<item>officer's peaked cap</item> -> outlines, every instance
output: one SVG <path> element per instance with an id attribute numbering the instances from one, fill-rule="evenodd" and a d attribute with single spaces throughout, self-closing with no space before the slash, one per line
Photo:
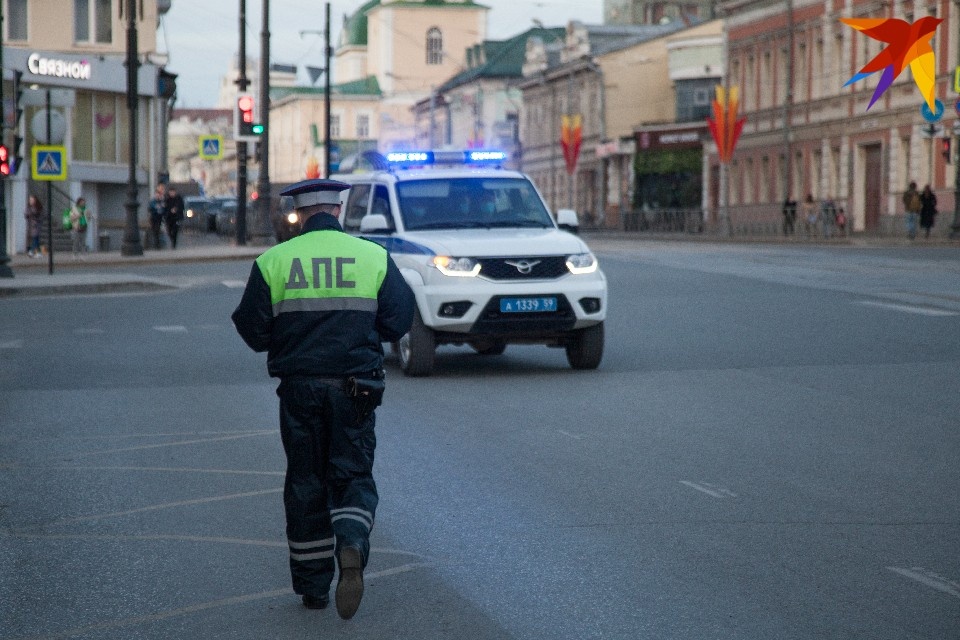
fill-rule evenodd
<path id="1" fill-rule="evenodd" d="M 324 179 L 309 179 L 291 185 L 280 192 L 280 196 L 293 196 L 294 208 L 301 208 L 323 204 L 340 205 L 340 192 L 350 187 L 350 185 L 339 181 Z"/>

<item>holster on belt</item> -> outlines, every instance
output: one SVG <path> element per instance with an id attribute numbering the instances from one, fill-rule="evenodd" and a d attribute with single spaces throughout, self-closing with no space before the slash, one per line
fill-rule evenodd
<path id="1" fill-rule="evenodd" d="M 353 400 L 357 415 L 357 424 L 361 423 L 381 404 L 385 388 L 385 371 L 381 369 L 368 375 L 362 376 L 352 376 L 347 379 L 347 393 Z"/>

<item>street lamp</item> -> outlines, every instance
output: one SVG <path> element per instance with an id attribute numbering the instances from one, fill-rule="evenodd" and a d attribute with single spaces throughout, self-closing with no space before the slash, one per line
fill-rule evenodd
<path id="1" fill-rule="evenodd" d="M 325 108 L 324 119 L 324 128 L 325 168 L 324 177 L 329 178 L 331 171 L 331 63 L 332 48 L 330 42 L 331 3 L 325 2 L 325 27 L 323 32 L 305 30 L 300 32 L 301 37 L 305 34 L 310 33 L 324 36 L 325 43 L 324 52 L 324 70 L 325 74 L 324 97 Z"/>
<path id="2" fill-rule="evenodd" d="M 127 92 L 127 103 L 129 114 L 129 165 L 126 210 L 126 220 L 121 253 L 125 256 L 143 256 L 143 250 L 138 221 L 138 187 L 136 174 L 138 130 L 138 71 L 139 67 L 136 19 L 136 0 L 126 0 L 127 22 L 127 50 L 126 54 Z"/>

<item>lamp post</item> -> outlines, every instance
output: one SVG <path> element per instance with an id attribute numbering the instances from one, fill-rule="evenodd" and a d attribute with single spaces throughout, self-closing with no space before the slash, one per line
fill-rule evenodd
<path id="1" fill-rule="evenodd" d="M 949 239 L 960 239 L 960 120 L 954 122 L 953 128 L 954 142 L 954 146 L 958 155 L 955 161 L 954 205 L 954 213 Z"/>
<path id="2" fill-rule="evenodd" d="M 126 221 L 121 252 L 122 256 L 143 256 L 143 250 L 137 217 L 138 213 L 138 187 L 136 174 L 138 131 L 138 70 L 140 65 L 138 59 L 138 45 L 136 23 L 136 0 L 126 0 L 127 24 L 127 53 L 126 57 L 127 77 L 127 103 L 129 114 L 129 163 L 126 210 Z"/>
<path id="3" fill-rule="evenodd" d="M 324 177 L 328 179 L 332 171 L 331 150 L 332 143 L 331 134 L 331 65 L 332 49 L 330 37 L 331 11 L 331 2 L 325 2 L 325 26 L 323 32 L 307 30 L 299 31 L 301 37 L 305 34 L 312 34 L 323 35 L 325 40 L 324 53 L 324 64 L 323 71 L 325 75 L 324 86 L 324 146 L 325 164 Z"/>
<path id="4" fill-rule="evenodd" d="M 257 214 L 252 236 L 262 244 L 266 244 L 270 236 L 270 222 L 271 188 L 269 177 L 269 139 L 270 133 L 269 114 L 270 110 L 269 99 L 270 89 L 269 10 L 270 0 L 262 0 L 262 19 L 260 73 L 260 91 L 259 100 L 263 130 L 259 140 L 260 164 L 257 189 L 258 194 L 257 205 Z M 246 194 L 238 194 L 238 197 L 246 198 Z"/>
<path id="5" fill-rule="evenodd" d="M 235 241 L 238 246 L 246 245 L 247 225 L 247 164 L 248 149 L 246 140 L 237 140 L 236 144 L 237 160 L 237 217 L 235 233 Z M 245 33 L 246 21 L 246 0 L 239 0 L 239 41 L 238 64 L 238 77 L 235 82 L 240 93 L 244 93 L 250 83 L 246 75 L 246 37 Z"/>

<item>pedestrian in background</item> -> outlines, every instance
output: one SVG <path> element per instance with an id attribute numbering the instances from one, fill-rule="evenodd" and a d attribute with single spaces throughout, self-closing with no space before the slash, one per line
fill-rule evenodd
<path id="1" fill-rule="evenodd" d="M 27 205 L 24 213 L 27 223 L 27 228 L 29 241 L 27 254 L 31 257 L 41 257 L 40 246 L 40 236 L 42 231 L 44 220 L 44 209 L 42 204 L 36 195 L 29 195 Z"/>
<path id="2" fill-rule="evenodd" d="M 847 219 L 844 208 L 840 207 L 837 214 L 836 221 L 837 227 L 841 235 L 846 236 L 847 232 Z"/>
<path id="3" fill-rule="evenodd" d="M 823 237 L 829 239 L 832 235 L 832 231 L 836 221 L 836 206 L 831 196 L 828 195 L 821 203 L 820 212 L 820 220 L 823 231 Z"/>
<path id="4" fill-rule="evenodd" d="M 287 460 L 284 499 L 293 590 L 310 610 L 326 608 L 337 562 L 340 568 L 335 603 L 339 616 L 347 620 L 357 612 L 363 593 L 363 571 L 370 557 L 369 539 L 379 498 L 372 473 L 376 441 L 374 411 L 383 396 L 384 384 L 382 341 L 396 342 L 411 328 L 414 312 L 413 293 L 390 256 L 380 245 L 344 233 L 338 221 L 341 191 L 350 186 L 339 181 L 314 179 L 298 182 L 279 193 L 291 197 L 302 222 L 301 234 L 266 251 L 254 263 L 240 303 L 231 317 L 244 342 L 256 352 L 267 351 L 268 374 L 279 378 L 280 432 Z"/>
<path id="5" fill-rule="evenodd" d="M 812 194 L 808 194 L 802 204 L 802 212 L 805 229 L 808 238 L 813 237 L 816 231 L 818 218 L 818 214 Z"/>
<path id="6" fill-rule="evenodd" d="M 157 185 L 154 196 L 150 201 L 148 206 L 149 210 L 152 240 L 154 249 L 161 250 L 161 226 L 164 219 L 166 204 L 166 185 L 162 183 Z"/>
<path id="7" fill-rule="evenodd" d="M 905 208 L 907 232 L 910 239 L 915 239 L 917 232 L 917 227 L 920 213 L 922 206 L 922 201 L 915 182 L 910 182 L 907 190 L 903 196 L 903 203 Z"/>
<path id="8" fill-rule="evenodd" d="M 167 231 L 171 244 L 171 249 L 176 249 L 180 224 L 184 217 L 184 198 L 180 196 L 175 187 L 171 186 L 168 188 L 164 214 L 164 219 Z"/>
<path id="9" fill-rule="evenodd" d="M 785 236 L 793 235 L 795 231 L 795 224 L 797 212 L 797 202 L 790 199 L 788 195 L 784 202 L 782 210 L 783 218 L 783 232 Z"/>
<path id="10" fill-rule="evenodd" d="M 931 229 L 934 225 L 937 212 L 937 199 L 929 184 L 926 184 L 920 196 L 921 204 L 919 219 L 919 223 L 925 232 L 925 238 L 929 238 Z"/>
<path id="11" fill-rule="evenodd" d="M 86 241 L 87 231 L 90 219 L 90 215 L 87 210 L 85 198 L 80 197 L 71 208 L 69 216 L 71 227 L 71 236 L 73 252 L 75 258 L 80 257 L 81 252 L 86 250 Z"/>

